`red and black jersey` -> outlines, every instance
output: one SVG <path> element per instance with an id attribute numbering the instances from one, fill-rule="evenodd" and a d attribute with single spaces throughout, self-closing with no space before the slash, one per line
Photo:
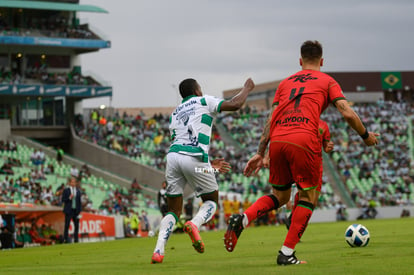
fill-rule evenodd
<path id="1" fill-rule="evenodd" d="M 280 84 L 276 92 L 274 99 L 273 104 L 278 106 L 273 114 L 270 131 L 270 137 L 271 141 L 282 141 L 292 143 L 312 152 L 321 152 L 321 145 L 318 132 L 319 126 L 320 115 L 327 107 L 329 103 L 333 103 L 337 100 L 345 98 L 339 85 L 333 78 L 326 74 L 319 71 L 311 70 L 302 70 L 283 80 Z"/>

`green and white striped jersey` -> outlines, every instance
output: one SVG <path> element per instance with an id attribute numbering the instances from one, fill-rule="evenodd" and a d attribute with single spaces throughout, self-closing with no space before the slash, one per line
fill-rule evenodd
<path id="1" fill-rule="evenodd" d="M 193 95 L 183 99 L 181 104 L 176 108 L 170 117 L 170 123 L 169 127 L 171 135 L 173 141 L 168 152 L 174 152 L 186 155 L 198 156 L 202 162 L 208 162 L 208 155 L 212 130 L 212 126 L 213 122 L 220 110 L 220 106 L 224 100 L 219 98 L 207 95 L 201 96 L 201 97 Z"/>

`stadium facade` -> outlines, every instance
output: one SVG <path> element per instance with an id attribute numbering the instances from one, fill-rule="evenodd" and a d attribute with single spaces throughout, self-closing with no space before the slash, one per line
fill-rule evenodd
<path id="1" fill-rule="evenodd" d="M 76 113 L 81 113 L 82 100 L 88 98 L 112 96 L 112 87 L 99 82 L 96 78 L 83 73 L 80 58 L 84 54 L 94 52 L 112 47 L 110 41 L 105 40 L 91 30 L 88 24 L 81 24 L 78 17 L 79 12 L 107 13 L 107 11 L 99 7 L 88 5 L 81 5 L 78 0 L 44 1 L 0 1 L 0 119 L 6 119 L 10 121 L 12 134 L 30 136 L 44 127 L 65 129 L 62 133 L 67 135 L 67 130 Z"/>

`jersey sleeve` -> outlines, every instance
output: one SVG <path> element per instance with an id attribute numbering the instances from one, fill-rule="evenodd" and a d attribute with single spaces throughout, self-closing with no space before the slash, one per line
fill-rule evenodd
<path id="1" fill-rule="evenodd" d="M 331 139 L 331 137 L 330 132 L 328 127 L 327 127 L 324 133 L 324 135 L 323 139 L 327 141 L 330 141 Z"/>
<path id="2" fill-rule="evenodd" d="M 320 121 L 323 125 L 323 135 L 322 139 L 325 141 L 330 141 L 331 137 L 330 133 L 329 128 L 326 122 L 322 121 Z"/>
<path id="3" fill-rule="evenodd" d="M 346 99 L 340 86 L 334 79 L 332 79 L 329 81 L 328 92 L 328 97 L 330 102 L 334 103 L 338 100 L 342 99 Z"/>
<path id="4" fill-rule="evenodd" d="M 205 103 L 207 106 L 210 113 L 220 113 L 221 111 L 221 105 L 224 101 L 223 99 L 216 97 L 207 95 L 203 97 L 205 99 Z M 202 103 L 203 105 L 203 100 Z"/>
<path id="5" fill-rule="evenodd" d="M 273 106 L 277 105 L 276 106 L 279 104 L 279 94 L 281 94 L 277 91 L 279 91 L 279 88 L 278 88 L 275 93 L 275 94 L 272 105 Z"/>

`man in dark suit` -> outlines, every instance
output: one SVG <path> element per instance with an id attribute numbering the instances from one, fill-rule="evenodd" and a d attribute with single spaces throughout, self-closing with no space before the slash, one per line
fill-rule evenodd
<path id="1" fill-rule="evenodd" d="M 75 177 L 71 177 L 68 185 L 64 190 L 62 196 L 62 202 L 64 205 L 63 211 L 65 215 L 64 239 L 64 243 L 69 243 L 69 238 L 68 233 L 69 229 L 70 221 L 73 220 L 74 226 L 74 242 L 76 243 L 78 242 L 79 228 L 79 219 L 78 215 L 80 214 L 81 210 L 81 193 L 77 185 L 77 180 Z"/>

